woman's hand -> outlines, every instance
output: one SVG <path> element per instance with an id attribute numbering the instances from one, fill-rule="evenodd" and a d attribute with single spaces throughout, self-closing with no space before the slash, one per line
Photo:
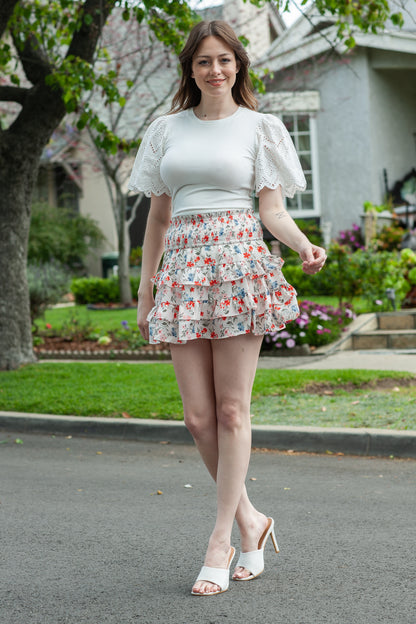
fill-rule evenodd
<path id="1" fill-rule="evenodd" d="M 138 297 L 137 316 L 137 324 L 140 332 L 143 338 L 148 341 L 149 339 L 149 322 L 147 321 L 147 317 L 149 313 L 154 306 L 154 300 L 153 296 L 149 296 L 143 297 L 139 295 Z"/>
<path id="2" fill-rule="evenodd" d="M 302 261 L 302 267 L 303 271 L 307 274 L 314 274 L 320 271 L 324 265 L 326 260 L 326 254 L 325 249 L 318 246 L 312 244 L 308 242 L 299 251 L 299 255 Z"/>

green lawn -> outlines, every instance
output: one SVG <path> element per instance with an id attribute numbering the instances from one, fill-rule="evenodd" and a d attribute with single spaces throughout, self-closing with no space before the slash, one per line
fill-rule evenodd
<path id="1" fill-rule="evenodd" d="M 41 331 L 45 330 L 47 324 L 51 325 L 54 331 L 60 331 L 65 325 L 72 324 L 72 326 L 74 321 L 81 326 L 90 325 L 92 329 L 98 329 L 104 331 L 112 331 L 122 328 L 121 321 L 127 321 L 131 327 L 136 327 L 136 309 L 114 310 L 89 310 L 85 305 L 77 305 L 77 306 L 62 308 L 55 308 L 46 310 L 44 318 L 36 320 L 36 324 Z"/>
<path id="2" fill-rule="evenodd" d="M 23 412 L 122 417 L 124 412 L 136 418 L 182 419 L 182 408 L 172 365 L 168 363 L 74 363 L 41 363 L 27 366 L 15 371 L 0 372 L 0 410 Z M 257 372 L 253 393 L 252 411 L 254 423 L 263 424 L 368 427 L 387 427 L 401 429 L 416 429 L 416 386 L 402 387 L 402 381 L 415 377 L 409 373 L 357 370 L 313 371 L 285 370 L 262 370 Z M 365 384 L 387 379 L 395 380 L 386 391 L 361 387 Z M 325 384 L 325 394 L 314 394 L 307 389 L 310 384 Z"/>

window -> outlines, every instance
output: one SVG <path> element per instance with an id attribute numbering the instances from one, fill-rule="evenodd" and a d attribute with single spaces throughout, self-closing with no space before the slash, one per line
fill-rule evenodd
<path id="1" fill-rule="evenodd" d="M 315 138 L 314 129 L 315 131 L 314 119 L 307 113 L 283 113 L 280 117 L 288 130 L 294 143 L 298 155 L 304 172 L 307 184 L 307 188 L 304 192 L 295 194 L 294 198 L 286 198 L 286 204 L 287 208 L 293 217 L 304 218 L 312 216 L 316 216 L 320 214 L 318 193 L 318 188 L 316 170 L 316 149 L 314 149 Z"/>

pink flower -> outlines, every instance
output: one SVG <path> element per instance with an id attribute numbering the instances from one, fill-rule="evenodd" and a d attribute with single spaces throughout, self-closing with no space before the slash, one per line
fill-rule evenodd
<path id="1" fill-rule="evenodd" d="M 296 346 L 295 340 L 292 339 L 294 338 L 289 338 L 286 342 L 286 347 L 288 348 L 292 348 Z"/>

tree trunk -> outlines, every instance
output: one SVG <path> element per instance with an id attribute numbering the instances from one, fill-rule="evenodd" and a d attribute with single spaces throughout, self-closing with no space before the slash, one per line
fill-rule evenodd
<path id="1" fill-rule="evenodd" d="M 118 249 L 119 257 L 118 270 L 120 294 L 120 299 L 121 303 L 127 306 L 132 305 L 132 297 L 130 281 L 129 268 L 130 245 L 129 238 L 128 225 L 126 219 L 126 199 L 120 191 L 117 195 L 117 207 L 119 212 L 118 227 Z"/>
<path id="2" fill-rule="evenodd" d="M 0 146 L 0 237 L 2 249 L 0 256 L 0 370 L 14 369 L 23 364 L 34 362 L 35 358 L 33 353 L 29 297 L 26 272 L 27 245 L 30 225 L 30 198 L 36 171 L 36 163 L 26 155 L 24 162 L 19 156 L 22 150 L 9 148 L 5 140 Z"/>

